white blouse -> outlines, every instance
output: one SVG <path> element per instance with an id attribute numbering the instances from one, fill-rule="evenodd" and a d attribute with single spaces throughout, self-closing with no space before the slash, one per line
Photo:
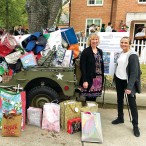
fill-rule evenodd
<path id="1" fill-rule="evenodd" d="M 119 79 L 126 80 L 127 80 L 127 77 L 126 68 L 128 64 L 127 58 L 128 59 L 129 52 L 124 53 L 124 51 L 119 57 L 117 60 L 117 65 L 118 63 L 116 70 L 116 75 Z"/>

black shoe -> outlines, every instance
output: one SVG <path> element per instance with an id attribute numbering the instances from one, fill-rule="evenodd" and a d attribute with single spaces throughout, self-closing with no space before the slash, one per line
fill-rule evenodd
<path id="1" fill-rule="evenodd" d="M 138 127 L 133 127 L 133 131 L 135 136 L 138 137 L 140 136 L 140 132 Z"/>
<path id="2" fill-rule="evenodd" d="M 117 124 L 124 123 L 124 119 L 120 119 L 118 118 L 114 120 L 113 119 L 112 124 Z"/>

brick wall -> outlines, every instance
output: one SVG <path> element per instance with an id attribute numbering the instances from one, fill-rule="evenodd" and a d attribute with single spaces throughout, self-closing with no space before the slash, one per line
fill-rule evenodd
<path id="1" fill-rule="evenodd" d="M 123 20 L 125 23 L 126 21 L 126 14 L 130 12 L 146 12 L 146 4 L 141 5 L 136 2 L 139 0 L 113 0 L 113 4 L 112 15 L 111 17 L 111 12 L 112 0 L 104 0 L 104 5 L 102 6 L 87 6 L 87 0 L 71 0 L 71 5 L 70 22 L 70 26 L 74 27 L 75 31 L 85 31 L 86 19 L 87 18 L 100 18 L 102 19 L 102 23 L 105 23 L 107 26 L 107 24 L 111 19 L 114 26 L 114 28 L 118 30 L 119 29 L 121 20 Z"/>

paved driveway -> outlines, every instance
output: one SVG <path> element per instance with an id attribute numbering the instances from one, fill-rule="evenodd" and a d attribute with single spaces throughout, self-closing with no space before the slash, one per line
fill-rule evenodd
<path id="1" fill-rule="evenodd" d="M 141 136 L 137 138 L 133 135 L 132 126 L 130 122 L 129 123 L 129 118 L 127 109 L 124 110 L 125 116 L 125 122 L 124 124 L 116 125 L 112 125 L 111 122 L 116 116 L 116 109 L 101 109 L 100 107 L 99 111 L 101 114 L 103 137 L 104 141 L 103 144 L 95 143 L 84 143 L 84 146 L 135 146 L 146 146 L 146 111 L 144 110 L 139 110 L 139 123 L 141 134 Z M 48 132 L 37 127 L 31 126 L 26 126 L 26 128 L 24 132 L 23 130 L 21 137 L 1 137 L 0 135 L 0 146 L 51 146 L 82 146 L 82 144 L 80 140 L 81 134 L 80 132 L 71 135 L 66 132 L 62 130 L 61 131 L 60 133 L 56 133 Z"/>

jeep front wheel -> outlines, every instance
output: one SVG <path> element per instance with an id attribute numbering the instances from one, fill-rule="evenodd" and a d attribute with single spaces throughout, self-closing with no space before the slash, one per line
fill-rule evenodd
<path id="1" fill-rule="evenodd" d="M 27 95 L 27 109 L 29 106 L 42 108 L 45 103 L 48 103 L 54 101 L 59 101 L 59 97 L 56 91 L 49 87 L 45 86 L 37 86 L 39 87 L 34 87 L 36 88 L 31 89 Z"/>

